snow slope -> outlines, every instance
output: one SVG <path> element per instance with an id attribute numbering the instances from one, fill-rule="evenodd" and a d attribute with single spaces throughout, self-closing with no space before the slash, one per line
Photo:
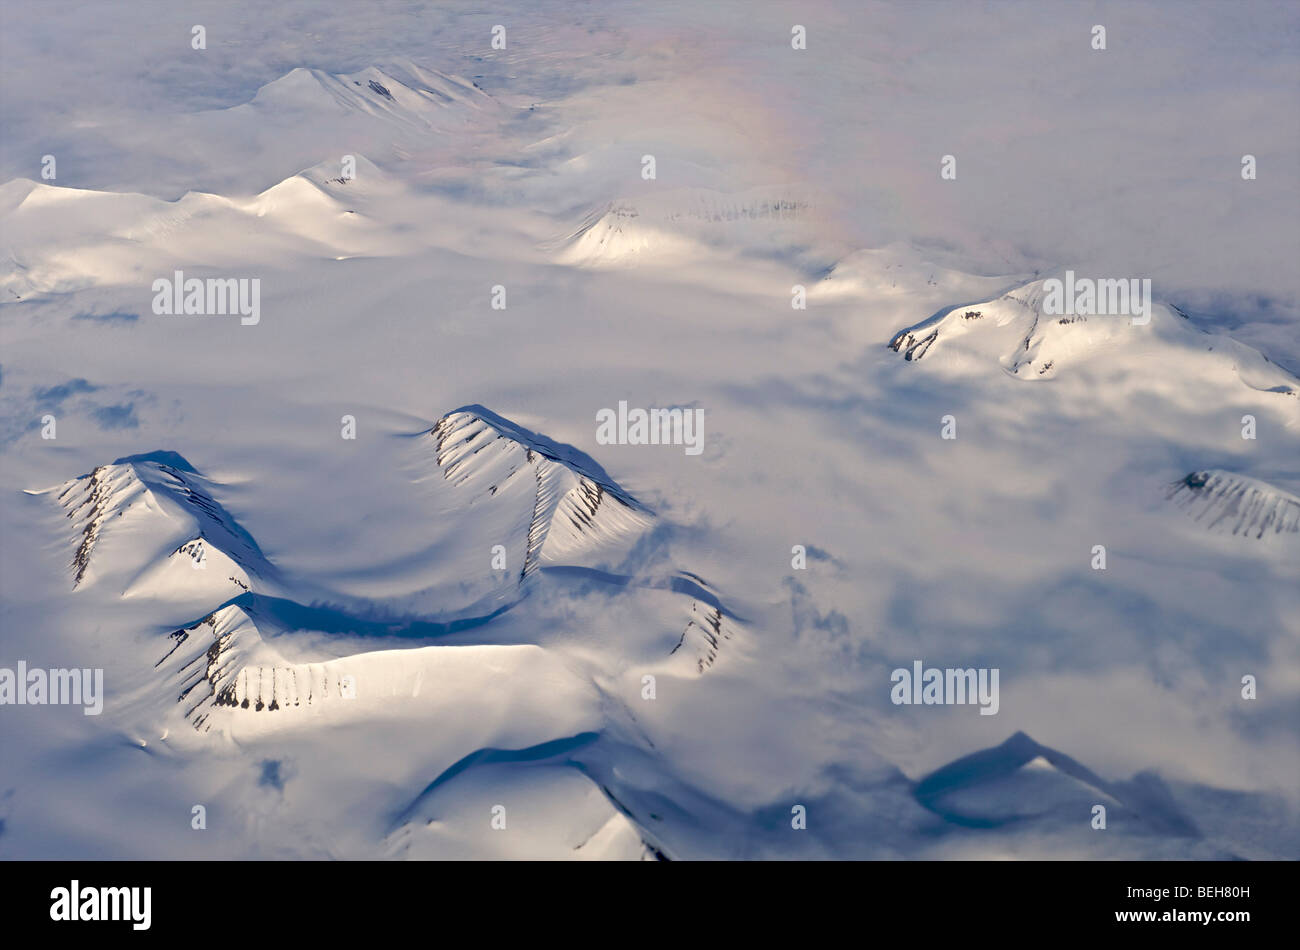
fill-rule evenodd
<path id="1" fill-rule="evenodd" d="M 1222 334 L 1212 334 L 1190 327 L 1184 314 L 1169 306 L 1153 302 L 1149 324 L 1122 315 L 1055 315 L 1045 312 L 1044 279 L 1024 285 L 984 303 L 959 306 L 895 333 L 888 346 L 911 362 L 927 357 L 954 365 L 960 361 L 995 360 L 1008 374 L 1023 380 L 1046 380 L 1075 366 L 1085 366 L 1099 374 L 1098 364 L 1123 366 L 1133 376 L 1155 376 L 1169 369 L 1156 364 L 1178 358 L 1177 370 L 1182 371 L 1188 361 L 1198 365 L 1199 375 L 1219 380 L 1235 376 L 1242 386 L 1295 399 L 1300 398 L 1300 381 L 1257 351 Z"/>
<path id="2" fill-rule="evenodd" d="M 785 22 L 772 49 L 679 25 L 710 13 L 672 5 L 653 17 L 616 8 L 577 28 L 524 11 L 506 52 L 468 41 L 456 16 L 410 30 L 419 60 L 304 45 L 256 81 L 236 56 L 230 88 L 170 58 L 169 111 L 131 105 L 83 125 L 61 112 L 31 120 L 62 135 L 57 180 L 36 182 L 32 168 L 0 185 L 0 663 L 104 670 L 104 713 L 32 705 L 0 707 L 0 855 L 27 858 L 1294 858 L 1299 855 L 1300 545 L 1300 383 L 1263 343 L 1295 326 L 1247 324 L 1259 301 L 1225 289 L 1219 322 L 1185 316 L 1179 287 L 1158 286 L 1151 322 L 1045 315 L 1039 260 L 1070 244 L 1001 254 L 1020 234 L 1014 195 L 981 253 L 930 227 L 868 245 L 854 227 L 892 206 L 940 223 L 966 214 L 901 174 L 875 121 L 869 149 L 822 147 L 845 102 L 889 79 L 869 56 L 789 63 Z M 890 673 L 914 663 L 1000 670 L 1000 710 L 892 703 Z M 184 275 L 261 280 L 262 319 L 153 313 L 153 281 Z M 599 443 L 597 415 L 620 404 L 701 410 L 705 449 Z M 1132 236 L 1097 216 L 1095 241 L 1132 249 Z M 194 804 L 208 808 L 208 834 L 190 828 Z M 1093 805 L 1107 806 L 1107 829 L 1091 827 Z"/>

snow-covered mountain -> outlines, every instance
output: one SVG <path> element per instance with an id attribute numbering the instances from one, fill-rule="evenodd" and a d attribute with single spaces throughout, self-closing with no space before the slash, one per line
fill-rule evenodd
<path id="1" fill-rule="evenodd" d="M 233 53 L 212 21 L 208 50 L 141 81 L 167 104 L 34 113 L 8 130 L 30 151 L 57 153 L 56 178 L 26 157 L 0 187 L 0 665 L 103 670 L 103 714 L 36 704 L 1 706 L 0 855 L 21 857 L 664 858 L 1295 858 L 1300 852 L 1295 721 L 1300 626 L 1300 383 L 1291 372 L 1286 296 L 1225 283 L 1210 298 L 1179 285 L 1114 216 L 1084 217 L 1053 243 L 1015 193 L 990 217 L 982 177 L 1049 143 L 989 153 L 990 134 L 970 134 L 953 182 L 929 173 L 948 143 L 898 160 L 891 125 L 844 143 L 844 103 L 902 87 L 870 57 L 788 60 L 787 25 L 764 47 L 747 16 L 726 45 L 668 22 L 713 14 L 674 8 L 653 25 L 614 9 L 573 30 L 521 11 L 502 50 L 454 17 L 394 30 L 385 11 L 343 51 L 330 15 L 262 64 Z M 1148 319 L 1055 313 L 1047 285 L 1100 245 L 1158 273 Z M 1000 671 L 996 714 L 959 702 L 895 702 L 890 674 L 918 662 L 941 670 Z M 699 413 L 701 451 L 602 436 L 598 420 L 620 405 Z M 259 282 L 259 319 L 155 306 L 176 278 Z M 189 826 L 194 804 L 208 808 L 206 837 Z"/>
<path id="2" fill-rule="evenodd" d="M 751 250 L 779 251 L 802 237 L 812 200 L 801 193 L 804 189 L 778 186 L 758 188 L 736 193 L 723 193 L 706 189 L 671 189 L 663 194 L 619 199 L 591 211 L 572 234 L 542 245 L 553 252 L 559 262 L 573 266 L 615 268 L 645 265 L 675 269 L 734 250 L 738 238 Z"/>
<path id="3" fill-rule="evenodd" d="M 45 493 L 54 494 L 69 520 L 76 548 L 70 563 L 74 589 L 99 583 L 119 585 L 122 595 L 178 599 L 248 591 L 254 579 L 274 577 L 274 571 L 248 534 L 211 496 L 203 478 L 180 456 L 169 451 L 119 459 Z"/>
<path id="4" fill-rule="evenodd" d="M 914 794 L 922 805 L 953 823 L 973 827 L 991 827 L 1036 819 L 1056 820 L 1068 826 L 1070 809 L 1093 817 L 1093 807 L 1100 804 L 1106 809 L 1107 821 L 1129 818 L 1144 824 L 1144 832 L 1189 837 L 1198 836 L 1195 826 L 1183 816 L 1159 777 L 1149 776 L 1127 783 L 1106 781 L 1067 755 L 1039 744 L 1020 731 L 999 746 L 970 754 L 929 774 L 916 785 Z"/>
<path id="5" fill-rule="evenodd" d="M 995 362 L 1009 375 L 1026 381 L 1047 380 L 1080 366 L 1095 376 L 1123 369 L 1126 375 L 1150 379 L 1187 373 L 1189 365 L 1195 366 L 1198 376 L 1219 383 L 1231 378 L 1252 389 L 1293 399 L 1300 398 L 1300 379 L 1269 361 L 1263 354 L 1222 334 L 1211 334 L 1194 328 L 1176 307 L 1149 301 L 1151 312 L 1143 318 L 1126 315 L 1055 313 L 1044 307 L 1049 295 L 1042 278 L 982 303 L 957 306 L 898 332 L 889 340 L 889 347 L 911 362 L 926 358 L 955 367 L 982 361 Z"/>
<path id="6" fill-rule="evenodd" d="M 512 541 L 505 549 L 515 553 L 521 579 L 528 576 L 544 561 L 563 559 L 566 554 L 602 544 L 648 526 L 649 512 L 609 478 L 594 461 L 570 447 L 560 446 L 519 427 L 481 407 L 469 407 L 444 415 L 428 433 L 435 446 L 435 463 L 445 478 L 476 502 L 485 494 L 495 500 L 494 508 L 528 512 L 525 526 L 516 516 L 517 531 L 503 525 L 503 539 Z"/>
<path id="7" fill-rule="evenodd" d="M 537 604 L 553 590 L 596 586 L 610 600 L 627 596 L 634 621 L 601 664 L 620 663 L 626 649 L 658 651 L 664 664 L 681 654 L 699 674 L 715 663 L 723 643 L 737 635 L 738 621 L 703 580 L 687 572 L 634 576 L 608 572 L 592 552 L 648 530 L 654 516 L 611 479 L 595 460 L 477 405 L 446 413 L 427 433 L 430 463 L 452 489 L 431 531 L 444 537 L 443 550 L 472 538 L 478 555 L 461 562 L 440 553 L 437 569 L 454 572 L 459 562 L 473 575 L 493 574 L 495 592 L 476 604 L 443 603 L 434 616 L 412 615 L 284 576 L 263 554 L 250 534 L 212 497 L 216 488 L 181 456 L 168 450 L 123 459 L 37 495 L 54 497 L 70 521 L 72 589 L 94 597 L 109 612 L 118 598 L 159 602 L 153 621 L 162 626 L 187 608 L 195 618 L 156 641 L 157 657 L 138 657 L 138 667 L 156 670 L 157 694 L 152 714 L 161 728 L 178 715 L 166 702 L 174 692 L 183 718 L 201 731 L 271 729 L 392 711 L 419 697 L 423 681 L 444 676 L 450 650 L 459 670 L 477 649 L 496 668 L 514 653 L 523 665 L 539 654 L 516 644 L 520 628 L 548 620 L 550 606 Z M 312 661 L 294 645 L 301 631 L 418 645 L 416 649 L 374 650 Z M 446 578 L 435 590 L 470 596 L 472 577 Z M 457 636 L 483 646 L 419 646 Z M 247 720 L 244 712 L 293 712 Z"/>

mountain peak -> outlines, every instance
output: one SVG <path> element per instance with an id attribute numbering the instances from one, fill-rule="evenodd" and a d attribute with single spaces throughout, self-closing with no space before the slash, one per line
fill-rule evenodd
<path id="1" fill-rule="evenodd" d="M 574 447 L 558 443 L 476 404 L 448 412 L 428 431 L 436 446 L 435 462 L 445 479 L 459 488 L 471 488 L 479 492 L 479 501 L 486 497 L 530 508 L 531 514 L 526 523 L 521 578 L 531 573 L 544 558 L 566 554 L 619 538 L 647 525 L 651 513 L 610 477 L 594 459 Z"/>
<path id="2" fill-rule="evenodd" d="M 97 574 L 120 575 L 125 592 L 167 596 L 205 591 L 214 583 L 233 594 L 250 588 L 250 577 L 269 577 L 275 573 L 253 539 L 213 497 L 207 481 L 184 457 L 174 451 L 162 450 L 122 458 L 54 488 L 76 531 L 73 557 L 74 589 L 90 583 Z"/>

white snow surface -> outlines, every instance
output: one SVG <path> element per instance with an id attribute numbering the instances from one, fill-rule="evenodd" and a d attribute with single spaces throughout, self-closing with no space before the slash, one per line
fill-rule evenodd
<path id="1" fill-rule="evenodd" d="M 9 132 L 37 156 L 6 149 L 0 208 L 0 666 L 103 668 L 105 708 L 0 705 L 0 856 L 12 858 L 1300 858 L 1300 383 L 1286 286 L 1267 287 L 1268 317 L 1214 264 L 1209 288 L 1170 272 L 1146 325 L 1107 315 L 1065 321 L 1042 312 L 1043 280 L 1087 265 L 1106 235 L 1003 256 L 1006 246 L 1042 235 L 989 221 L 956 225 L 854 230 L 898 168 L 881 150 L 807 152 L 808 130 L 830 124 L 862 83 L 888 82 L 889 43 L 790 65 L 788 13 L 762 7 L 731 35 L 690 5 L 610 6 L 580 25 L 544 4 L 508 19 L 509 50 L 492 51 L 487 18 L 451 6 L 411 22 L 381 10 L 358 42 L 327 12 L 317 34 L 248 60 L 230 52 L 231 14 L 213 12 L 207 52 L 189 50 L 187 25 L 140 99 L 15 114 Z M 1000 709 L 892 703 L 891 671 L 925 666 L 1000 670 Z M 705 450 L 598 442 L 597 413 L 620 405 L 702 411 Z M 261 316 L 155 314 L 154 280 L 259 279 Z M 857 15 L 833 6 L 806 11 L 815 44 L 856 28 Z M 183 71 L 184 55 L 228 65 L 232 87 Z M 884 38 L 915 35 L 899 7 L 879 8 Z M 33 26 L 7 11 L 5 50 Z M 908 208 L 924 190 L 905 175 L 895 197 Z M 149 50 L 173 14 L 140 25 Z M 40 180 L 40 151 L 58 156 L 58 178 Z M 97 101 L 80 66 L 66 80 Z M 1094 804 L 1111 815 L 1105 832 L 1090 826 Z M 193 806 L 206 807 L 207 831 L 191 828 Z M 103 76 L 131 72 L 110 55 Z"/>

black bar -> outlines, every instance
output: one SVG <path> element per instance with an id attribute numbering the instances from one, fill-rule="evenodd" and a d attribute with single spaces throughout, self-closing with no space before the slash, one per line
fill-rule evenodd
<path id="1" fill-rule="evenodd" d="M 1286 862 L 685 862 L 619 865 L 539 862 L 56 862 L 0 863 L 7 879 L 0 901 L 4 926 L 103 933 L 191 935 L 212 929 L 228 934 L 292 939 L 301 926 L 321 937 L 409 928 L 446 937 L 454 923 L 540 929 L 609 917 L 608 925 L 665 935 L 700 924 L 746 929 L 783 917 L 796 927 L 844 923 L 858 933 L 911 933 L 917 938 L 1011 934 L 1023 927 L 1053 928 L 1044 934 L 1176 934 L 1179 941 L 1198 934 L 1222 941 L 1262 928 L 1284 927 L 1290 918 L 1296 865 Z M 136 931 L 131 921 L 51 920 L 55 890 L 77 880 L 82 898 L 88 888 L 151 887 L 149 930 Z M 1149 912 L 1155 919 L 1119 919 L 1119 915 Z M 1216 915 L 1245 913 L 1247 919 L 1219 919 Z M 1207 924 L 1188 915 L 1215 914 Z M 603 925 L 591 935 L 614 933 Z"/>

